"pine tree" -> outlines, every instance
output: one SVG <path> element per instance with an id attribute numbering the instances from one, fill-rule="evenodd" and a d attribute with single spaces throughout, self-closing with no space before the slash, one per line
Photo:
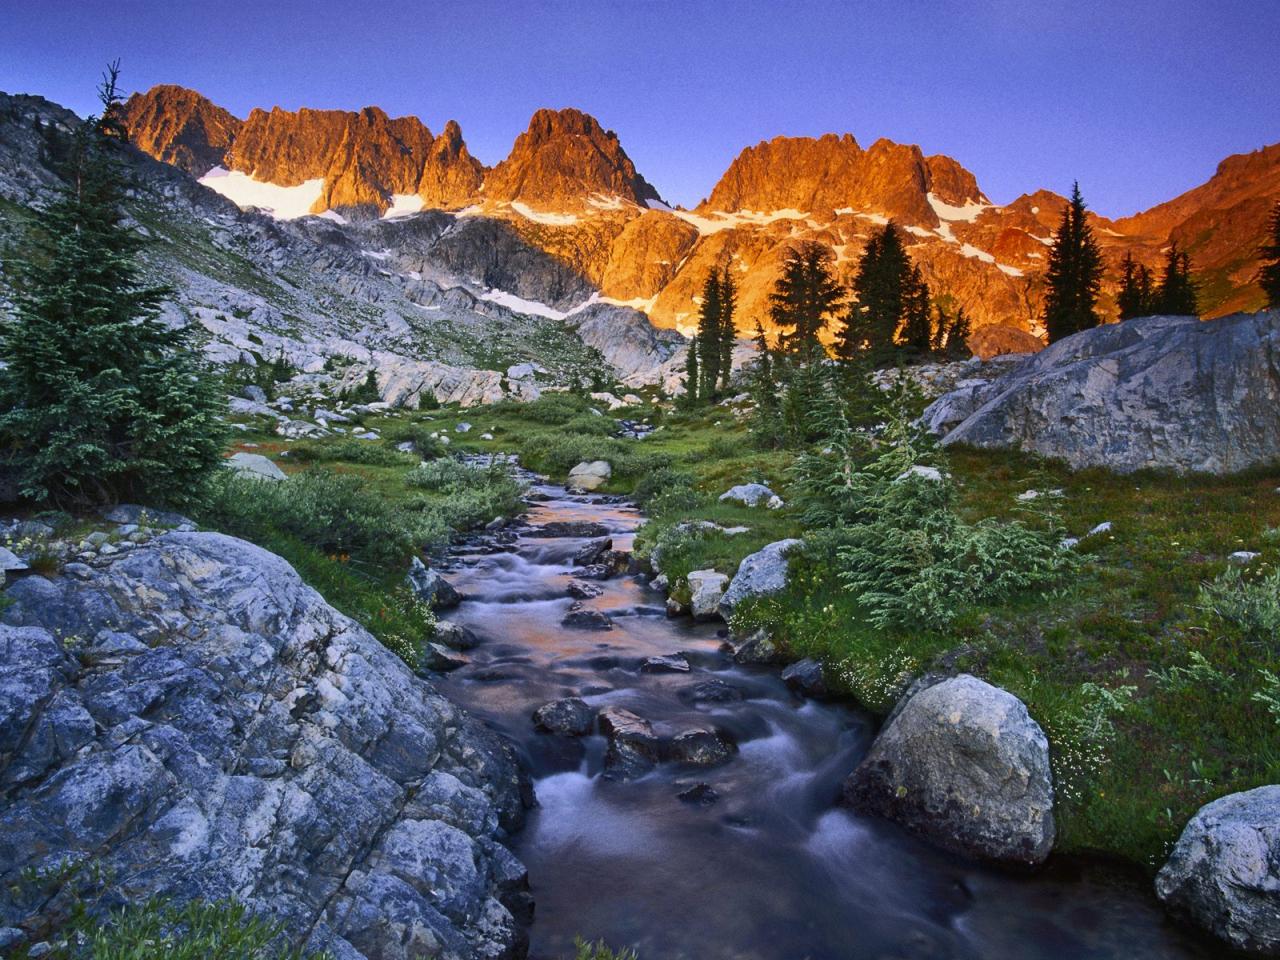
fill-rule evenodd
<path id="1" fill-rule="evenodd" d="M 917 350 L 927 354 L 929 337 L 929 291 L 918 269 L 910 262 L 897 227 L 887 223 L 880 232 L 872 236 L 860 260 L 853 286 L 855 301 L 845 317 L 845 324 L 836 346 L 837 356 L 848 361 L 865 352 L 869 355 L 873 363 L 882 362 L 897 349 L 900 334 Z"/>
<path id="2" fill-rule="evenodd" d="M 1095 308 L 1101 282 L 1103 263 L 1100 251 L 1086 218 L 1086 207 L 1077 183 L 1073 187 L 1072 198 L 1064 213 L 1050 252 L 1046 277 L 1048 286 L 1043 319 L 1051 343 L 1078 332 L 1097 326 L 1100 320 Z"/>
<path id="3" fill-rule="evenodd" d="M 118 66 L 111 64 L 98 91 L 104 114 L 88 119 L 76 132 L 64 166 L 67 184 L 26 235 L 24 247 L 5 260 L 14 313 L 0 333 L 0 447 L 4 464 L 25 497 L 77 509 L 126 499 L 148 503 L 181 503 L 198 494 L 207 475 L 220 463 L 224 434 L 218 385 L 191 346 L 187 331 L 160 322 L 160 306 L 172 291 L 145 283 L 136 258 L 144 241 L 124 221 L 125 180 L 118 157 L 126 133 L 116 120 Z"/>
<path id="4" fill-rule="evenodd" d="M 736 339 L 736 308 L 737 298 L 736 285 L 727 266 L 723 273 L 720 286 L 721 317 L 720 332 L 720 390 L 726 393 L 729 389 L 732 373 L 733 352 Z"/>
<path id="5" fill-rule="evenodd" d="M 818 336 L 844 299 L 844 290 L 832 276 L 829 267 L 830 252 L 820 244 L 806 243 L 792 250 L 784 263 L 783 272 L 770 296 L 770 314 L 773 324 L 782 332 L 780 346 L 785 352 L 812 359 L 824 354 Z"/>
<path id="6" fill-rule="evenodd" d="M 1277 201 L 1272 213 L 1268 228 L 1268 239 L 1259 250 L 1262 261 L 1260 274 L 1260 282 L 1267 299 L 1268 309 L 1280 309 L 1280 201 Z"/>
<path id="7" fill-rule="evenodd" d="M 1155 293 L 1151 313 L 1174 316 L 1198 316 L 1197 289 L 1191 274 L 1190 255 L 1180 251 L 1175 240 L 1171 245 L 1166 257 L 1166 265 L 1159 285 Z"/>
<path id="8" fill-rule="evenodd" d="M 685 392 L 684 399 L 687 404 L 696 403 L 699 398 L 700 383 L 698 361 L 698 343 L 696 335 L 689 343 L 685 366 Z"/>
<path id="9" fill-rule="evenodd" d="M 905 280 L 903 294 L 903 318 L 901 334 L 902 345 L 910 352 L 922 358 L 931 352 L 933 336 L 932 321 L 932 303 L 929 289 L 917 264 L 913 265 Z"/>
<path id="10" fill-rule="evenodd" d="M 699 308 L 699 318 L 695 337 L 699 372 L 698 396 L 704 399 L 710 399 L 717 393 L 720 371 L 720 342 L 722 317 L 721 286 L 719 272 L 713 268 L 705 277 Z"/>
<path id="11" fill-rule="evenodd" d="M 967 341 L 972 332 L 971 320 L 961 306 L 954 315 L 948 315 L 939 305 L 936 309 L 936 320 L 932 352 L 950 359 L 961 360 L 971 355 Z"/>
<path id="12" fill-rule="evenodd" d="M 762 325 L 757 321 L 754 342 L 758 353 L 752 384 L 754 407 L 748 424 L 750 433 L 758 446 L 765 448 L 775 448 L 781 446 L 785 439 L 778 383 L 776 379 L 772 351 Z"/>
<path id="13" fill-rule="evenodd" d="M 1126 253 L 1122 262 L 1121 289 L 1117 296 L 1117 305 L 1119 309 L 1119 319 L 1123 321 L 1147 315 L 1149 304 L 1144 296 L 1140 281 L 1139 266 L 1133 259 L 1131 251 Z"/>

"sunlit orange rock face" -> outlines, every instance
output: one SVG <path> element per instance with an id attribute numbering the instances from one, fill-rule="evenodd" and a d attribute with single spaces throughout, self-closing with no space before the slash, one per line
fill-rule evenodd
<path id="1" fill-rule="evenodd" d="M 603 129 L 596 119 L 575 109 L 554 110 L 542 109 L 535 113 L 526 132 L 517 137 L 509 156 L 490 171 L 484 182 L 484 199 L 495 202 L 521 202 L 533 207 L 545 207 L 556 211 L 577 208 L 596 194 L 605 201 L 615 198 L 637 205 L 660 199 L 657 191 L 638 174 L 633 163 L 623 150 L 615 133 Z"/>
<path id="2" fill-rule="evenodd" d="M 192 91 L 161 86 L 130 99 L 124 113 L 139 147 L 198 176 L 215 163 L 285 187 L 322 177 L 325 186 L 313 210 L 382 214 L 397 194 L 418 195 L 423 205 L 501 219 L 527 242 L 565 262 L 610 298 L 642 307 L 658 325 L 692 328 L 706 271 L 728 269 L 739 282 L 739 332 L 750 335 L 759 319 L 768 330 L 768 295 L 788 253 L 800 242 L 817 242 L 830 249 L 834 272 L 848 284 L 870 236 L 894 221 L 940 303 L 965 307 L 976 328 L 991 324 L 1038 334 L 1049 245 L 1067 201 L 1059 194 L 1038 189 L 1000 207 L 989 203 L 972 173 L 954 159 L 883 139 L 864 149 L 851 134 L 777 138 L 743 149 L 704 201 L 691 211 L 666 207 L 623 149 L 618 136 L 578 109 L 538 110 L 505 159 L 487 171 L 470 153 L 455 122 L 435 137 L 416 117 L 390 118 L 382 111 L 254 110 L 243 123 Z M 1157 271 L 1172 239 L 1189 252 L 1202 285 L 1201 305 L 1207 316 L 1260 306 L 1256 256 L 1271 206 L 1280 195 L 1279 144 L 1224 160 L 1211 180 L 1165 204 L 1124 220 L 1090 219 L 1109 264 L 1100 310 L 1112 316 L 1119 261 L 1127 251 Z"/>
<path id="3" fill-rule="evenodd" d="M 151 156 L 172 164 L 198 178 L 213 167 L 223 164 L 226 152 L 239 132 L 242 121 L 194 91 L 176 85 L 160 85 L 145 94 L 135 94 L 122 107 L 121 116 L 136 145 Z"/>

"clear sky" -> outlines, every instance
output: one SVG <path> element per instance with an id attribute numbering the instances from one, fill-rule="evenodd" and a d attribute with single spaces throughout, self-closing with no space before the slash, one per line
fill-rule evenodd
<path id="1" fill-rule="evenodd" d="M 1208 178 L 1221 158 L 1280 140 L 1280 0 L 773 0 L 636 0 L 632 2 L 447 0 L 290 0 L 0 0 L 0 91 L 38 93 L 85 113 L 102 63 L 119 56 L 128 91 L 166 82 L 193 87 L 242 117 L 254 106 L 356 108 L 375 103 L 393 114 L 416 113 L 436 132 L 448 118 L 458 119 L 472 153 L 489 165 L 502 159 L 537 107 L 577 106 L 616 131 L 642 174 L 670 201 L 691 205 L 706 195 L 740 148 L 774 136 L 851 132 L 865 146 L 881 136 L 956 157 L 996 203 L 1041 186 L 1065 193 L 1077 177 L 1093 209 L 1116 217 L 1161 202 Z"/>

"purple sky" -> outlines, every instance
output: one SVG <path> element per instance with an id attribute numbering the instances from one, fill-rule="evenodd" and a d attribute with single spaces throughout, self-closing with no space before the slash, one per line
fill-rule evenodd
<path id="1" fill-rule="evenodd" d="M 1280 140 L 1280 3 L 1275 0 L 1073 0 L 892 0 L 590 3 L 582 0 L 432 2 L 307 0 L 0 0 L 0 91 L 39 93 L 83 113 L 92 106 L 92 87 L 105 60 L 121 57 L 126 90 L 167 82 L 191 86 L 242 117 L 254 106 L 357 108 L 373 102 L 393 114 L 416 113 L 436 132 L 449 117 L 459 121 L 472 152 L 488 165 L 502 159 L 536 107 L 578 106 L 615 130 L 639 169 L 669 201 L 692 205 L 705 196 L 740 148 L 771 136 L 851 132 L 865 146 L 881 136 L 953 156 L 972 171 L 996 203 L 1041 186 L 1066 193 L 1076 177 L 1095 211 L 1118 217 L 1169 198 L 1208 178 L 1221 158 Z"/>

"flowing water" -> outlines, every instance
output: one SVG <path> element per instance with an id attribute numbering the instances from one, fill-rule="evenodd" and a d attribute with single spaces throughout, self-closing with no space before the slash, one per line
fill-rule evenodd
<path id="1" fill-rule="evenodd" d="M 1165 919 L 1146 882 L 1092 866 L 1061 864 L 1031 877 L 968 864 L 919 842 L 887 822 L 854 814 L 838 804 L 841 782 L 867 750 L 875 729 L 871 718 L 848 706 L 806 700 L 790 692 L 772 669 L 737 666 L 721 650 L 723 626 L 665 617 L 661 597 L 633 576 L 614 577 L 590 605 L 610 614 L 615 626 L 607 633 L 563 627 L 573 556 L 587 539 L 521 537 L 498 553 L 489 545 L 456 555 L 450 579 L 468 599 L 450 616 L 482 638 L 468 664 L 440 681 L 446 693 L 511 737 L 532 770 L 538 803 L 512 848 L 528 867 L 537 908 L 530 955 L 541 960 L 569 956 L 575 935 L 636 947 L 642 960 L 840 960 L 1167 958 L 1206 958 L 1217 954 Z M 712 770 L 662 765 L 640 779 L 622 782 L 601 777 L 606 743 L 599 734 L 579 741 L 537 732 L 530 717 L 538 705 L 576 695 L 594 707 L 621 706 L 651 721 L 661 736 L 710 724 L 738 742 L 733 760 Z M 597 521 L 607 526 L 618 548 L 627 550 L 641 514 L 606 498 L 570 497 L 559 487 L 537 483 L 528 522 Z M 688 690 L 711 676 L 741 688 L 742 701 L 694 704 Z M 693 667 L 687 674 L 640 672 L 645 657 L 683 652 Z M 720 800 L 706 806 L 681 801 L 676 795 L 701 781 L 712 785 Z"/>

